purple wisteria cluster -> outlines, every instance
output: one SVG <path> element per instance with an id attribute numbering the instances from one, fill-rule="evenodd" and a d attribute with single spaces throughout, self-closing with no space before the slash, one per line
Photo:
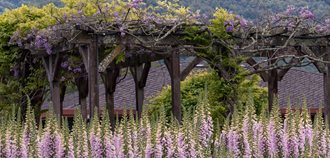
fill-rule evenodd
<path id="1" fill-rule="evenodd" d="M 226 32 L 234 32 L 239 30 L 242 29 L 244 30 L 245 29 L 249 26 L 249 21 L 242 17 L 238 15 L 236 16 L 235 17 L 235 18 L 230 20 L 226 20 L 224 23 L 226 30 Z"/>
<path id="2" fill-rule="evenodd" d="M 139 120 L 130 119 L 125 116 L 117 126 L 114 132 L 110 130 L 109 118 L 106 113 L 101 120 L 94 118 L 87 126 L 78 112 L 71 132 L 66 126 L 60 126 L 54 116 L 48 115 L 45 127 L 38 129 L 34 121 L 32 121 L 34 117 L 33 113 L 29 108 L 26 121 L 23 126 L 14 119 L 9 121 L 5 124 L 1 124 L 0 143 L 0 157 L 17 158 L 23 157 L 52 158 L 123 158 L 134 157 L 157 158 L 170 157 L 168 158 L 227 157 L 242 157 L 246 158 L 255 157 L 282 157 L 286 158 L 293 157 L 330 157 L 330 136 L 328 127 L 325 126 L 321 115 L 316 116 L 313 125 L 307 109 L 295 112 L 291 111 L 286 115 L 286 119 L 283 121 L 277 112 L 278 108 L 274 108 L 274 112 L 269 117 L 265 115 L 256 116 L 252 106 L 248 106 L 244 113 L 240 114 L 234 115 L 231 121 L 224 126 L 222 131 L 215 130 L 207 105 L 199 105 L 194 114 L 186 117 L 181 125 L 174 122 L 168 123 L 164 116 L 152 121 L 146 116 Z"/>

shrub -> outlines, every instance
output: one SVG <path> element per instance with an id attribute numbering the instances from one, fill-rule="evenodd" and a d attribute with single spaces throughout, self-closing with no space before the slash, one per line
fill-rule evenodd
<path id="1" fill-rule="evenodd" d="M 198 71 L 188 77 L 185 81 L 181 82 L 181 99 L 182 108 L 188 111 L 195 109 L 195 108 L 201 97 L 201 95 L 207 95 L 208 104 L 210 105 L 211 114 L 213 119 L 219 121 L 221 126 L 224 122 L 228 113 L 228 108 L 226 104 L 226 100 L 230 99 L 235 94 L 230 84 L 222 79 L 220 79 L 214 71 Z M 239 96 L 236 96 L 241 104 L 245 105 L 249 98 L 248 97 L 251 92 L 255 107 L 257 110 L 257 114 L 259 114 L 263 105 L 267 104 L 267 90 L 264 88 L 258 86 L 260 80 L 258 76 L 255 75 L 249 78 L 251 79 L 246 79 L 239 84 L 238 91 Z M 167 116 L 171 116 L 171 89 L 169 85 L 163 89 L 158 95 L 152 98 L 147 106 L 149 113 L 158 113 L 163 105 Z"/>

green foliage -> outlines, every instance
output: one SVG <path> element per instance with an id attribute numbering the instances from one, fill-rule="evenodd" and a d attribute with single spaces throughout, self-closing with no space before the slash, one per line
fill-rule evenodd
<path id="1" fill-rule="evenodd" d="M 196 106 L 201 99 L 206 90 L 208 103 L 210 106 L 211 115 L 215 121 L 217 119 L 222 126 L 228 114 L 228 108 L 226 102 L 230 97 L 235 94 L 230 84 L 226 81 L 218 78 L 217 74 L 213 71 L 209 72 L 205 71 L 203 72 L 198 72 L 193 75 L 189 76 L 185 81 L 181 82 L 181 93 L 182 101 L 181 105 L 186 111 L 195 109 Z M 244 106 L 248 102 L 248 98 L 249 94 L 253 94 L 253 101 L 258 114 L 260 113 L 262 108 L 267 102 L 267 93 L 266 89 L 258 86 L 260 80 L 258 76 L 253 76 L 249 79 L 245 79 L 242 83 L 239 84 L 238 91 L 239 96 L 237 96 L 239 102 Z M 168 117 L 171 115 L 171 91 L 170 87 L 165 87 L 160 93 L 160 94 L 152 98 L 148 106 L 148 110 L 150 113 L 159 112 L 163 106 Z"/>

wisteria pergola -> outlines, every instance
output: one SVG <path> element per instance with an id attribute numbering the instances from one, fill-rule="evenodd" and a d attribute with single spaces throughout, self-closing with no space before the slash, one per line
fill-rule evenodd
<path id="1" fill-rule="evenodd" d="M 57 34 L 57 40 L 50 50 L 29 44 L 25 44 L 24 47 L 32 52 L 32 54 L 42 59 L 48 78 L 53 109 L 58 116 L 62 116 L 63 110 L 62 104 L 65 93 L 61 94 L 60 73 L 62 58 L 63 54 L 73 50 L 78 51 L 81 56 L 88 78 L 80 77 L 77 82 L 82 115 L 86 119 L 88 116 L 93 117 L 96 109 L 100 113 L 99 103 L 98 80 L 98 76 L 102 77 L 106 92 L 106 107 L 113 124 L 116 115 L 114 111 L 114 95 L 121 68 L 129 68 L 134 79 L 136 96 L 136 107 L 137 115 L 141 118 L 144 96 L 144 90 L 151 65 L 153 61 L 163 60 L 169 72 L 171 78 L 172 96 L 172 112 L 179 121 L 181 120 L 180 89 L 180 81 L 184 80 L 195 66 L 202 61 L 198 56 L 187 65 L 184 70 L 180 70 L 180 54 L 188 54 L 192 55 L 191 50 L 190 51 L 180 46 L 185 45 L 187 47 L 188 43 L 181 39 L 185 26 L 180 26 L 181 29 L 174 25 L 163 29 L 168 34 L 160 34 L 155 38 L 155 34 L 146 36 L 146 32 L 141 33 L 139 29 L 130 34 L 123 36 L 121 31 L 101 31 L 97 32 L 85 26 L 79 25 L 73 25 L 70 30 L 65 30 L 54 32 L 50 36 Z M 105 57 L 100 63 L 99 59 L 99 54 L 103 54 L 107 48 L 113 48 L 110 54 Z M 125 59 L 119 61 L 114 59 L 121 53 L 125 53 Z M 87 107 L 86 99 L 87 95 L 89 98 L 89 107 Z M 56 26 L 57 27 L 66 28 L 69 26 Z M 141 25 L 133 23 L 129 25 Z M 175 32 L 171 30 L 175 27 Z M 38 36 L 33 40 L 38 40 Z"/>
<path id="2" fill-rule="evenodd" d="M 86 119 L 88 115 L 92 117 L 95 110 L 99 111 L 98 75 L 102 78 L 106 91 L 106 105 L 112 123 L 114 124 L 114 94 L 121 68 L 129 68 L 135 81 L 136 103 L 136 109 L 139 117 L 141 117 L 144 95 L 144 89 L 152 61 L 164 60 L 171 78 L 172 98 L 172 111 L 177 120 L 181 121 L 180 88 L 180 83 L 199 62 L 203 59 L 210 62 L 205 56 L 200 56 L 198 51 L 202 49 L 213 50 L 214 45 L 231 51 L 231 57 L 244 56 L 247 62 L 255 69 L 254 73 L 260 74 L 261 78 L 268 83 L 268 92 L 269 110 L 271 110 L 274 98 L 278 92 L 278 83 L 291 67 L 313 64 L 324 74 L 324 99 L 325 114 L 329 116 L 330 112 L 330 37 L 329 29 L 330 20 L 323 25 L 316 25 L 313 18 L 306 9 L 298 16 L 293 16 L 286 14 L 275 15 L 275 19 L 269 20 L 261 24 L 249 25 L 241 17 L 225 22 L 226 31 L 233 37 L 224 39 L 212 33 L 208 23 L 199 22 L 194 19 L 194 15 L 187 15 L 182 19 L 163 19 L 155 17 L 141 20 L 126 20 L 128 14 L 132 8 L 129 8 L 125 17 L 119 21 L 111 21 L 96 19 L 92 17 L 74 18 L 65 23 L 54 25 L 24 37 L 23 43 L 25 49 L 29 50 L 43 61 L 49 83 L 53 108 L 58 117 L 62 115 L 62 104 L 64 96 L 61 92 L 61 79 L 59 73 L 63 56 L 70 51 L 78 51 L 82 59 L 84 66 L 83 73 L 88 76 L 75 79 L 78 87 L 82 115 Z M 210 45 L 202 47 L 201 45 L 185 40 L 186 30 L 193 27 L 198 29 L 198 34 L 206 33 L 212 41 Z M 180 54 L 186 54 L 196 57 L 184 70 L 180 71 Z M 226 72 L 222 71 L 221 60 L 217 63 L 211 62 L 212 67 L 221 71 L 224 76 L 218 76 L 226 78 Z M 255 61 L 252 57 L 267 57 L 262 61 Z M 104 55 L 106 50 L 112 50 L 99 61 L 100 55 Z M 119 61 L 115 59 L 124 54 L 123 59 Z M 86 97 L 89 97 L 89 106 L 87 108 Z M 283 61 L 287 63 L 280 65 L 279 61 Z M 99 15 L 106 15 L 100 10 Z M 190 18 L 195 20 L 186 20 Z"/>

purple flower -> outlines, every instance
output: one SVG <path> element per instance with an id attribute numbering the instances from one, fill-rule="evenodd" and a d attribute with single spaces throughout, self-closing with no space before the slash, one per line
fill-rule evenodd
<path id="1" fill-rule="evenodd" d="M 181 158 L 185 158 L 187 157 L 187 153 L 186 152 L 187 146 L 184 140 L 184 137 L 182 132 L 178 132 L 177 135 L 176 142 L 177 152 L 176 157 Z"/>
<path id="2" fill-rule="evenodd" d="M 122 134 L 121 134 L 118 132 L 114 134 L 113 139 L 114 152 L 115 157 L 119 158 L 123 158 L 125 157 L 124 152 L 123 146 L 124 146 L 123 142 L 123 138 Z"/>
<path id="3" fill-rule="evenodd" d="M 69 66 L 69 62 L 67 61 L 65 61 L 61 63 L 61 67 L 65 69 Z"/>
<path id="4" fill-rule="evenodd" d="M 243 157 L 246 158 L 252 157 L 251 156 L 251 149 L 249 141 L 249 119 L 246 117 L 244 117 L 242 129 L 243 143 L 244 149 L 244 153 Z"/>
<path id="5" fill-rule="evenodd" d="M 105 133 L 104 140 L 104 146 L 105 154 L 106 158 L 112 158 L 116 156 L 114 156 L 115 154 L 115 146 L 113 144 L 113 140 L 111 139 L 112 135 L 111 133 Z"/>
<path id="6" fill-rule="evenodd" d="M 57 132 L 53 133 L 49 132 L 51 131 L 46 130 L 46 131 L 41 139 L 41 140 L 39 143 L 39 149 L 41 157 L 51 157 L 62 158 L 63 156 L 63 144 L 60 135 L 57 134 Z"/>
<path id="7" fill-rule="evenodd" d="M 79 67 L 75 68 L 73 70 L 74 73 L 81 73 L 82 71 L 83 70 Z"/>
<path id="8" fill-rule="evenodd" d="M 326 19 L 325 22 L 325 24 L 328 30 L 330 30 L 330 19 Z"/>
<path id="9" fill-rule="evenodd" d="M 234 157 L 239 157 L 240 155 L 239 141 L 240 139 L 239 135 L 235 130 L 231 129 L 228 131 L 227 138 L 227 145 L 229 152 L 233 154 Z"/>
<path id="10" fill-rule="evenodd" d="M 277 140 L 275 128 L 275 124 L 274 121 L 270 120 L 270 121 L 267 128 L 267 138 L 268 136 L 267 142 L 268 152 L 270 153 L 268 153 L 271 158 L 276 156 L 277 151 L 278 153 Z"/>
<path id="11" fill-rule="evenodd" d="M 132 0 L 129 4 L 128 2 L 128 6 L 131 8 L 135 8 L 136 9 L 142 1 L 143 0 Z"/>
<path id="12" fill-rule="evenodd" d="M 316 25 L 315 28 L 316 32 L 321 33 L 325 32 L 326 31 L 326 27 L 324 27 L 320 25 Z"/>
<path id="13" fill-rule="evenodd" d="M 300 12 L 298 13 L 300 13 L 300 17 L 304 18 L 305 19 L 314 19 L 315 17 L 315 15 L 309 10 L 307 9 L 309 8 L 304 7 L 306 8 L 302 8 Z"/>
<path id="14" fill-rule="evenodd" d="M 102 158 L 102 145 L 100 136 L 98 136 L 98 134 L 93 131 L 94 132 L 91 132 L 89 137 L 90 137 L 89 139 L 91 147 L 91 153 L 93 158 Z"/>
<path id="15" fill-rule="evenodd" d="M 174 146 L 173 141 L 171 135 L 171 133 L 170 132 L 166 130 L 164 133 L 164 140 L 167 154 L 166 152 L 166 154 L 168 158 L 173 157 L 174 153 Z"/>
<path id="16" fill-rule="evenodd" d="M 290 155 L 289 142 L 289 138 L 288 134 L 286 130 L 286 122 L 284 122 L 284 129 L 282 130 L 281 137 L 281 142 L 282 154 L 284 158 L 288 158 Z"/>
<path id="17" fill-rule="evenodd" d="M 231 19 L 230 21 L 225 21 L 225 23 L 224 23 L 226 28 L 226 32 L 233 32 L 234 30 L 234 23 Z"/>
<path id="18" fill-rule="evenodd" d="M 253 144 L 256 158 L 257 157 L 263 157 L 264 149 L 264 144 L 263 131 L 263 127 L 261 123 L 254 121 L 253 126 L 253 141 L 254 139 Z"/>
<path id="19" fill-rule="evenodd" d="M 15 138 L 15 134 L 10 131 L 12 131 L 10 128 L 8 131 L 7 129 L 5 140 L 5 147 L 4 149 L 5 153 L 5 157 L 8 158 L 15 158 L 19 156 L 19 151 L 18 153 L 19 148 L 17 143 L 17 139 Z"/>
<path id="20" fill-rule="evenodd" d="M 246 26 L 247 28 L 248 22 L 246 19 L 242 18 L 240 20 L 240 27 L 245 28 Z"/>
<path id="21" fill-rule="evenodd" d="M 206 114 L 202 114 L 202 117 L 200 131 L 200 139 L 201 143 L 204 147 L 208 147 L 209 143 L 210 145 L 210 141 L 213 131 L 213 122 L 209 112 Z"/>
<path id="22" fill-rule="evenodd" d="M 286 15 L 290 15 L 295 11 L 295 7 L 291 5 L 290 4 L 287 8 L 287 10 L 285 12 Z"/>

